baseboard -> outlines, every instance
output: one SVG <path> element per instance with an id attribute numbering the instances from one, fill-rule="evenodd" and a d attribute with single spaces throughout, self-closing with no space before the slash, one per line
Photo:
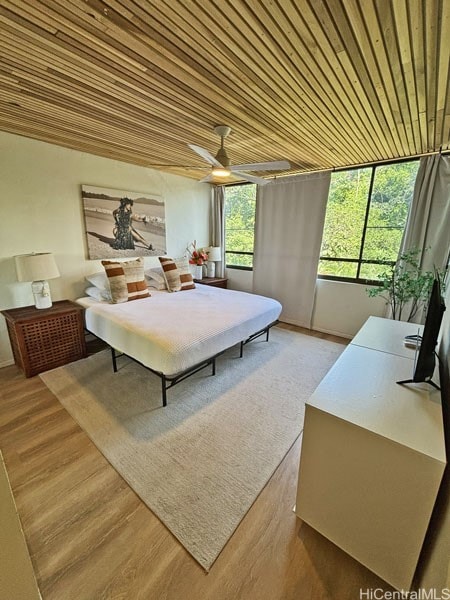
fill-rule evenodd
<path id="1" fill-rule="evenodd" d="M 338 331 L 321 328 L 315 327 L 313 327 L 312 330 L 315 331 L 328 334 L 333 335 L 347 339 L 353 339 L 354 335 L 352 335 Z"/>
<path id="2" fill-rule="evenodd" d="M 14 360 L 12 359 L 8 359 L 10 360 L 1 361 L 0 364 L 0 368 L 7 367 L 5 366 L 10 366 L 14 364 Z"/>

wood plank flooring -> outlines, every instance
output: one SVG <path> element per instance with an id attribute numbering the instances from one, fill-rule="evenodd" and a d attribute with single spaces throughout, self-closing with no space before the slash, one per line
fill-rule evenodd
<path id="1" fill-rule="evenodd" d="M 359 589 L 378 588 L 392 590 L 389 586 L 297 518 L 294 513 L 300 444 L 297 440 L 240 525 L 207 575 L 194 560 L 121 478 L 38 377 L 26 379 L 14 365 L 0 369 L 0 443 L 43 600 L 266 600 L 347 600 L 360 598 Z M 323 334 L 316 334 L 291 326 L 284 327 L 346 344 L 346 340 Z"/>

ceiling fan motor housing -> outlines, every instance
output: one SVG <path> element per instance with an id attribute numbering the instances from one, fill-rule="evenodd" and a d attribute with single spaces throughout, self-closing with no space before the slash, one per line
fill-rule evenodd
<path id="1" fill-rule="evenodd" d="M 230 160 L 225 150 L 222 146 L 217 153 L 215 157 L 217 161 L 219 161 L 222 166 L 227 167 L 230 165 Z"/>

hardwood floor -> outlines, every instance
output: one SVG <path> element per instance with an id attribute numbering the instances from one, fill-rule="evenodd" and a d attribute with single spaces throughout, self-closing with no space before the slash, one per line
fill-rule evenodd
<path id="1" fill-rule="evenodd" d="M 293 512 L 295 500 L 300 444 L 297 440 L 240 525 L 207 575 L 114 470 L 77 424 L 38 377 L 26 379 L 14 365 L 0 369 L 0 443 L 43 600 L 99 600 L 103 599 L 150 600 L 347 600 L 360 598 L 359 589 L 378 588 L 392 590 L 389 586 L 297 518 Z M 312 334 L 342 343 L 347 341 L 323 334 Z M 312 333 L 295 327 L 283 325 L 288 329 Z"/>

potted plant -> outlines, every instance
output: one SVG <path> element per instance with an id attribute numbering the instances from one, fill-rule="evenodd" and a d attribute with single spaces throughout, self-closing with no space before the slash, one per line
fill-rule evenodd
<path id="1" fill-rule="evenodd" d="M 399 259 L 390 269 L 381 274 L 381 284 L 367 290 L 369 297 L 381 296 L 391 308 L 391 315 L 393 319 L 411 321 L 420 309 L 428 302 L 435 274 L 431 271 L 421 272 L 419 261 L 421 250 L 414 248 L 400 255 Z M 443 281 L 442 273 L 438 273 Z"/>

